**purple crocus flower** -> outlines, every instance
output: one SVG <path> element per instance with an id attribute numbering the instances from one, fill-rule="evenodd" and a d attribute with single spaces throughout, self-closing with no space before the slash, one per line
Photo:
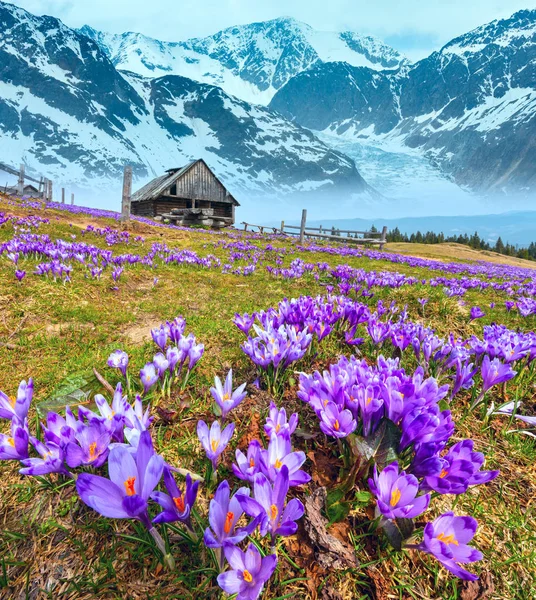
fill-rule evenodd
<path id="1" fill-rule="evenodd" d="M 88 425 L 80 426 L 75 433 L 76 442 L 69 442 L 65 447 L 65 460 L 70 468 L 76 468 L 81 465 L 90 466 L 97 468 L 103 465 L 108 456 L 111 437 L 110 433 L 100 421 L 91 421 Z"/>
<path id="2" fill-rule="evenodd" d="M 299 529 L 296 521 L 304 515 L 304 507 L 301 501 L 295 498 L 290 500 L 285 506 L 286 497 L 289 489 L 289 472 L 287 466 L 282 466 L 275 479 L 273 486 L 263 472 L 256 475 L 254 483 L 254 499 L 247 495 L 237 494 L 237 498 L 246 513 L 255 518 L 260 517 L 260 533 L 263 537 L 270 532 L 273 546 L 276 535 L 287 536 L 292 535 Z"/>
<path id="3" fill-rule="evenodd" d="M 122 519 L 129 518 L 140 520 L 148 529 L 152 528 L 147 509 L 147 502 L 153 491 L 160 481 L 164 467 L 164 459 L 159 455 L 155 453 L 149 432 L 145 431 L 140 436 L 138 448 L 134 457 L 126 446 L 115 446 L 110 452 L 108 460 L 109 474 L 109 479 L 96 475 L 83 473 L 78 476 L 76 484 L 77 489 L 82 501 L 105 517 Z"/>
<path id="4" fill-rule="evenodd" d="M 459 565 L 477 561 L 482 559 L 482 553 L 468 545 L 474 536 L 478 525 L 477 521 L 469 516 L 455 516 L 453 512 L 447 512 L 437 518 L 433 522 L 427 523 L 424 529 L 424 537 L 422 542 L 415 548 L 433 555 L 452 573 L 461 579 L 473 581 L 478 579 L 477 575 L 469 572 Z"/>
<path id="5" fill-rule="evenodd" d="M 223 452 L 227 446 L 234 432 L 235 424 L 233 423 L 228 424 L 222 432 L 219 421 L 214 421 L 209 429 L 206 423 L 201 419 L 197 425 L 197 435 L 206 453 L 207 457 L 212 463 L 214 472 L 216 471 L 218 458 Z"/>
<path id="6" fill-rule="evenodd" d="M 170 373 L 174 373 L 175 369 L 177 365 L 181 360 L 181 354 L 179 350 L 176 346 L 168 347 L 166 351 L 166 358 L 169 364 L 169 369 Z"/>
<path id="7" fill-rule="evenodd" d="M 41 456 L 41 458 L 28 458 L 21 461 L 24 468 L 19 470 L 19 474 L 32 476 L 43 475 L 53 473 L 59 473 L 70 476 L 70 474 L 65 467 L 64 462 L 64 450 L 57 445 L 51 442 L 44 444 L 34 437 L 30 437 L 30 441 L 32 445 Z"/>
<path id="8" fill-rule="evenodd" d="M 191 372 L 195 366 L 202 356 L 204 352 L 204 344 L 195 344 L 190 347 L 188 354 L 189 359 L 188 368 Z"/>
<path id="9" fill-rule="evenodd" d="M 236 545 L 248 536 L 257 526 L 257 521 L 252 521 L 247 527 L 236 528 L 236 525 L 244 513 L 237 496 L 250 496 L 250 490 L 245 487 L 239 488 L 234 496 L 231 497 L 229 484 L 225 479 L 218 487 L 213 498 L 210 502 L 209 511 L 209 518 L 210 528 L 205 529 L 204 538 L 204 542 L 207 547 L 214 548 L 219 548 L 229 544 Z"/>
<path id="10" fill-rule="evenodd" d="M 256 474 L 261 470 L 261 456 L 262 448 L 258 440 L 252 440 L 249 445 L 247 451 L 247 457 L 238 448 L 235 453 L 236 459 L 236 464 L 233 463 L 232 468 L 233 472 L 237 478 L 253 482 Z"/>
<path id="11" fill-rule="evenodd" d="M 480 318 L 484 317 L 486 315 L 485 314 L 480 307 L 476 306 L 475 306 L 471 308 L 470 313 L 470 321 Z"/>
<path id="12" fill-rule="evenodd" d="M 347 409 L 342 410 L 333 402 L 330 400 L 320 412 L 320 428 L 326 435 L 338 438 L 342 438 L 346 437 L 356 429 L 357 423 L 351 411 Z"/>
<path id="13" fill-rule="evenodd" d="M 474 441 L 467 439 L 453 445 L 442 459 L 441 471 L 437 474 L 426 476 L 421 489 L 430 489 L 443 494 L 460 494 L 466 492 L 469 486 L 487 483 L 499 476 L 499 471 L 480 471 L 485 459 L 483 454 L 473 451 Z"/>
<path id="14" fill-rule="evenodd" d="M 218 585 L 228 594 L 238 594 L 235 600 L 256 600 L 261 594 L 265 584 L 271 577 L 277 565 L 277 558 L 275 554 L 262 557 L 255 545 L 250 543 L 245 553 L 235 546 L 226 546 L 224 550 L 225 556 L 232 569 L 220 574 L 217 579 Z"/>
<path id="15" fill-rule="evenodd" d="M 166 357 L 163 353 L 157 353 L 152 360 L 159 378 L 162 378 L 167 371 L 169 367 L 169 362 Z"/>
<path id="16" fill-rule="evenodd" d="M 274 433 L 278 434 L 284 432 L 288 432 L 289 435 L 292 435 L 296 429 L 298 424 L 299 418 L 297 413 L 293 413 L 287 422 L 287 417 L 285 408 L 278 409 L 273 400 L 270 405 L 269 415 L 264 426 L 264 431 L 269 438 Z"/>
<path id="17" fill-rule="evenodd" d="M 23 380 L 20 384 L 15 398 L 9 398 L 7 395 L 0 391 L 0 418 L 11 419 L 16 416 L 22 423 L 26 419 L 33 395 L 33 380 L 30 378 L 27 382 Z"/>
<path id="18" fill-rule="evenodd" d="M 123 376 L 126 377 L 127 368 L 129 363 L 129 358 L 127 353 L 121 350 L 116 350 L 111 353 L 108 359 L 107 363 L 111 368 L 115 368 L 119 369 Z"/>
<path id="19" fill-rule="evenodd" d="M 500 383 L 506 382 L 511 379 L 516 375 L 516 371 L 513 370 L 509 364 L 504 364 L 497 358 L 490 360 L 490 356 L 486 354 L 484 357 L 481 368 L 481 373 L 483 381 L 483 393 L 487 392 L 492 387 Z"/>
<path id="20" fill-rule="evenodd" d="M 184 495 L 179 489 L 169 467 L 165 466 L 163 471 L 164 477 L 164 483 L 168 494 L 157 491 L 152 493 L 151 499 L 158 503 L 164 510 L 153 519 L 153 523 L 170 522 L 180 521 L 184 523 L 190 531 L 192 531 L 191 520 L 191 510 L 197 497 L 199 481 L 192 482 L 190 474 L 186 474 L 186 485 Z"/>
<path id="21" fill-rule="evenodd" d="M 147 394 L 150 388 L 156 384 L 159 378 L 154 364 L 152 363 L 147 363 L 140 371 L 140 377 L 142 384 L 144 388 L 144 393 Z"/>
<path id="22" fill-rule="evenodd" d="M 229 412 L 241 403 L 246 396 L 245 388 L 247 383 L 243 383 L 234 392 L 232 388 L 232 369 L 229 371 L 223 386 L 221 380 L 216 376 L 214 380 L 216 386 L 209 389 L 215 401 L 221 410 L 222 416 L 224 420 Z"/>
<path id="23" fill-rule="evenodd" d="M 40 424 L 44 434 L 45 442 L 51 442 L 63 448 L 70 442 L 76 442 L 75 433 L 76 427 L 78 423 L 71 411 L 70 407 L 66 407 L 66 416 L 65 418 L 54 412 L 49 412 L 47 415 L 47 425 Z"/>
<path id="24" fill-rule="evenodd" d="M 275 481 L 278 473 L 283 466 L 287 467 L 289 474 L 289 480 L 290 486 L 298 486 L 307 483 L 311 480 L 311 476 L 299 468 L 304 464 L 306 457 L 304 451 L 293 451 L 288 431 L 283 431 L 279 434 L 272 432 L 267 450 L 260 450 L 260 459 L 261 471 L 273 482 Z"/>
<path id="25" fill-rule="evenodd" d="M 153 340 L 158 347 L 163 351 L 165 351 L 166 346 L 168 338 L 168 334 L 166 329 L 163 325 L 158 328 L 152 329 L 151 333 Z"/>
<path id="26" fill-rule="evenodd" d="M 368 480 L 369 487 L 376 497 L 378 510 L 386 519 L 409 518 L 414 518 L 420 515 L 427 509 L 430 502 L 430 495 L 417 496 L 419 489 L 418 479 L 413 475 L 408 475 L 404 472 L 399 472 L 398 461 L 388 465 L 379 475 L 375 464 L 373 477 Z"/>
<path id="27" fill-rule="evenodd" d="M 0 460 L 22 460 L 28 458 L 28 449 L 29 437 L 27 419 L 24 422 L 20 421 L 16 416 L 11 419 L 11 428 L 10 435 L 2 434 L 0 432 Z"/>
<path id="28" fill-rule="evenodd" d="M 255 316 L 249 316 L 246 312 L 242 315 L 235 313 L 235 317 L 233 319 L 233 323 L 247 336 L 255 320 Z"/>
<path id="29" fill-rule="evenodd" d="M 15 274 L 15 276 L 18 281 L 22 281 L 26 275 L 26 271 L 17 269 L 14 274 Z"/>

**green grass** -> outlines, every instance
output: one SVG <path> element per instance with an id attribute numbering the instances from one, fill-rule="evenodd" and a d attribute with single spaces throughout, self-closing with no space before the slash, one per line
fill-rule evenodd
<path id="1" fill-rule="evenodd" d="M 139 266 L 127 267 L 115 289 L 107 272 L 100 281 L 83 277 L 83 269 L 75 267 L 72 283 L 65 284 L 30 275 L 20 284 L 13 277 L 13 265 L 0 257 L 0 342 L 15 344 L 15 350 L 0 345 L 0 389 L 13 395 L 21 378 L 34 377 L 37 403 L 49 398 L 66 377 L 96 368 L 113 383 L 118 375 L 105 366 L 109 352 L 120 347 L 129 353 L 132 374 L 154 356 L 150 327 L 181 314 L 187 319 L 187 327 L 207 349 L 184 395 L 162 401 L 163 407 L 179 411 L 177 419 L 168 424 L 157 417 L 152 431 L 155 443 L 168 462 L 200 472 L 204 463 L 194 430 L 198 418 L 210 418 L 209 388 L 215 374 L 222 376 L 232 366 L 237 381 L 254 380 L 255 371 L 239 347 L 243 337 L 231 321 L 235 312 L 250 312 L 275 306 L 282 298 L 324 293 L 326 289 L 309 274 L 298 280 L 274 279 L 261 265 L 252 276 L 243 277 L 187 266 L 161 265 L 154 272 Z M 0 598 L 221 598 L 210 553 L 200 544 L 192 548 L 174 527 L 162 528 L 178 565 L 173 573 L 165 570 L 150 536 L 139 525 L 100 518 L 77 499 L 73 484 L 20 477 L 14 464 L 0 463 Z M 477 448 L 487 455 L 487 468 L 501 468 L 501 476 L 489 485 L 474 488 L 460 498 L 444 497 L 433 502 L 429 517 L 454 506 L 457 514 L 473 514 L 481 523 L 474 543 L 486 556 L 476 570 L 491 575 L 494 587 L 489 599 L 536 599 L 535 442 L 527 437 L 505 433 L 512 428 L 506 419 L 492 419 L 488 427 L 460 401 L 452 408 L 458 424 L 456 438 L 474 437 Z M 369 535 L 370 511 L 356 501 L 348 521 L 337 533 L 355 548 L 361 568 L 324 572 L 314 562 L 313 552 L 302 535 L 282 542 L 278 571 L 265 593 L 267 598 L 310 598 L 329 590 L 333 598 L 420 598 L 465 599 L 466 586 L 443 570 L 432 557 L 409 552 L 394 552 L 383 538 Z M 457 299 L 445 297 L 441 289 L 420 284 L 393 290 L 381 289 L 368 302 L 374 305 L 378 299 L 408 306 L 409 317 L 434 327 L 441 336 L 452 331 L 461 336 L 481 335 L 483 325 L 496 321 L 523 330 L 534 330 L 535 318 L 525 319 L 504 310 L 504 293 L 469 291 L 461 308 Z M 226 238 L 202 232 L 187 233 L 142 226 L 145 242 L 111 247 L 112 251 L 146 253 L 153 241 L 165 242 L 171 247 L 193 249 L 201 255 L 214 254 L 224 260 L 228 253 L 212 244 Z M 373 270 L 397 271 L 420 278 L 435 277 L 438 273 L 389 262 L 298 251 L 284 257 L 285 267 L 294 259 Z M 254 437 L 268 407 L 267 395 L 250 390 L 250 395 L 237 414 L 239 430 L 232 443 L 243 448 L 249 435 Z M 105 239 L 94 234 L 80 235 L 80 225 L 89 219 L 47 210 L 51 223 L 39 229 L 53 238 L 69 239 L 74 232 L 79 239 L 106 249 Z M 307 371 L 324 368 L 348 350 L 335 335 L 320 344 L 318 357 L 304 359 L 297 369 Z M 300 409 L 303 428 L 317 430 L 313 415 L 296 398 L 296 377 L 286 385 L 284 400 L 290 409 Z M 318 438 L 297 440 L 306 453 L 325 453 L 333 462 L 338 460 L 334 450 Z M 485 318 L 469 324 L 468 309 L 479 304 L 487 313 Z M 205 515 L 210 494 L 202 491 L 197 509 Z M 0 226 L 0 244 L 13 236 L 12 226 Z M 228 451 L 220 475 L 229 474 L 233 453 Z M 522 395 L 534 394 L 533 381 L 521 384 Z M 20 266 L 30 273 L 38 261 L 31 259 Z M 416 298 L 429 297 L 424 313 Z M 372 358 L 376 350 L 366 345 L 364 352 Z M 262 249 L 268 241 L 252 240 Z M 117 223 L 100 219 L 98 226 Z"/>

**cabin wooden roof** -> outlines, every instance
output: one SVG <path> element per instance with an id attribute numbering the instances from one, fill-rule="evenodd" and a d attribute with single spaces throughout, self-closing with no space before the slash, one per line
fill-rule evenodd
<path id="1" fill-rule="evenodd" d="M 133 194 L 131 201 L 136 202 L 147 200 L 154 200 L 161 196 L 164 192 L 189 171 L 193 166 L 199 162 L 203 162 L 218 182 L 224 187 L 228 194 L 229 202 L 236 206 L 240 206 L 237 200 L 230 194 L 225 186 L 213 172 L 203 159 L 197 159 L 180 168 L 168 169 L 165 174 L 154 179 Z"/>

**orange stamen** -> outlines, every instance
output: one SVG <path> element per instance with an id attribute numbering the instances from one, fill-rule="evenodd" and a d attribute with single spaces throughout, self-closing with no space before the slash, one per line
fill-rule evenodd
<path id="1" fill-rule="evenodd" d="M 448 545 L 453 544 L 457 546 L 459 545 L 459 542 L 455 539 L 454 534 L 451 534 L 447 536 L 442 532 L 437 537 L 438 540 Z"/>
<path id="2" fill-rule="evenodd" d="M 127 496 L 132 496 L 136 494 L 135 487 L 135 485 L 136 477 L 129 477 L 124 483 L 125 488 Z"/>
<path id="3" fill-rule="evenodd" d="M 89 456 L 90 460 L 93 460 L 98 457 L 97 456 L 96 454 L 97 442 L 93 442 L 89 447 Z"/>
<path id="4" fill-rule="evenodd" d="M 14 438 L 11 437 L 7 439 L 7 443 L 13 447 L 15 446 Z"/>
<path id="5" fill-rule="evenodd" d="M 278 517 L 278 509 L 276 505 L 274 504 L 272 504 L 270 508 L 271 510 L 271 519 L 274 520 Z"/>
<path id="6" fill-rule="evenodd" d="M 391 495 L 390 504 L 392 507 L 396 506 L 399 501 L 401 497 L 401 493 L 399 489 L 395 488 L 392 492 Z"/>
<path id="7" fill-rule="evenodd" d="M 217 448 L 218 448 L 219 442 L 218 440 L 212 440 L 211 442 L 211 446 L 213 451 L 216 452 Z"/>
<path id="8" fill-rule="evenodd" d="M 338 420 L 335 420 L 334 424 L 333 428 L 337 431 L 340 429 L 340 425 Z"/>
<path id="9" fill-rule="evenodd" d="M 175 505 L 179 512 L 184 512 L 185 508 L 185 506 L 184 499 L 180 496 L 172 498 Z"/>
<path id="10" fill-rule="evenodd" d="M 224 533 L 229 534 L 231 530 L 233 522 L 234 517 L 234 513 L 229 511 L 228 513 L 227 511 L 226 519 L 224 525 Z"/>
<path id="11" fill-rule="evenodd" d="M 243 578 L 247 583 L 251 583 L 253 581 L 253 577 L 252 576 L 248 570 L 244 570 L 243 573 Z"/>
<path id="12" fill-rule="evenodd" d="M 448 473 L 449 472 L 445 469 L 443 469 L 440 474 L 439 477 L 442 478 L 446 477 L 446 476 Z"/>
<path id="13" fill-rule="evenodd" d="M 253 458 L 251 458 L 249 464 L 250 468 L 253 468 L 255 466 L 255 462 Z"/>
<path id="14" fill-rule="evenodd" d="M 280 469 L 282 466 L 282 462 L 278 459 L 277 458 L 274 465 L 276 469 Z"/>

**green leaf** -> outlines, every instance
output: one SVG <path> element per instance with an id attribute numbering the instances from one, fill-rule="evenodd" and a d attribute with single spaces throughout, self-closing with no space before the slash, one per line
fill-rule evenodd
<path id="1" fill-rule="evenodd" d="M 368 505 L 369 504 L 372 497 L 371 493 L 365 490 L 358 490 L 355 495 L 356 501 L 360 504 L 364 505 Z"/>
<path id="2" fill-rule="evenodd" d="M 90 399 L 95 393 L 104 391 L 101 384 L 92 372 L 85 372 L 72 375 L 61 382 L 51 395 L 51 396 L 36 406 L 38 414 L 40 418 L 45 418 L 48 412 L 52 412 L 63 411 L 66 406 L 90 405 Z"/>
<path id="3" fill-rule="evenodd" d="M 345 491 L 339 487 L 337 487 L 328 491 L 326 499 L 326 510 L 328 518 L 331 523 L 343 521 L 348 515 L 351 509 L 351 506 L 349 502 L 344 501 Z"/>
<path id="4" fill-rule="evenodd" d="M 395 521 L 387 520 L 381 524 L 389 541 L 395 550 L 402 550 L 403 542 L 413 534 L 415 527 L 412 519 L 400 518 Z"/>
<path id="5" fill-rule="evenodd" d="M 356 451 L 367 460 L 374 463 L 381 469 L 398 459 L 397 451 L 400 443 L 401 435 L 400 429 L 390 420 L 384 419 L 380 424 L 377 430 L 371 435 L 365 438 L 356 436 L 351 445 L 353 451 Z"/>
<path id="6" fill-rule="evenodd" d="M 442 399 L 438 404 L 440 411 L 450 410 L 450 405 L 446 399 Z"/>

